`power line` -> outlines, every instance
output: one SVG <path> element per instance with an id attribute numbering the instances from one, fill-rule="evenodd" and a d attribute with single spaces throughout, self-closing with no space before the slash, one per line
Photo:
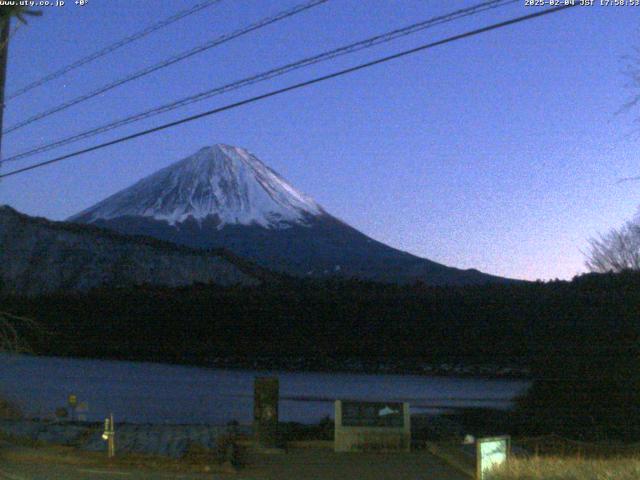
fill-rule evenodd
<path id="1" fill-rule="evenodd" d="M 11 126 L 2 133 L 7 134 L 32 123 L 97 96 L 115 88 L 186 59 L 241 36 L 297 14 L 324 3 L 329 0 L 312 0 L 275 15 L 263 19 L 257 22 L 228 34 L 223 35 L 213 40 L 151 66 L 138 71 L 124 78 L 114 81 L 95 90 L 58 105 Z"/>
<path id="2" fill-rule="evenodd" d="M 137 114 L 70 136 L 31 149 L 11 156 L 3 161 L 16 161 L 72 143 L 145 119 L 240 88 L 258 83 L 290 72 L 305 67 L 368 48 L 442 24 L 517 2 L 518 0 L 492 0 L 463 9 L 458 10 L 379 35 L 291 63 L 212 89 L 207 90 Z"/>
<path id="3" fill-rule="evenodd" d="M 0 179 L 28 171 L 94 151 L 176 126 L 252 103 L 338 77 L 380 64 L 442 45 L 536 18 L 561 11 L 579 5 L 575 3 L 542 10 L 453 36 L 371 61 L 352 67 L 276 90 L 191 116 L 106 142 L 45 161 L 0 175 Z"/>
<path id="4" fill-rule="evenodd" d="M 35 88 L 45 84 L 64 75 L 69 72 L 92 61 L 104 56 L 120 48 L 144 37 L 179 20 L 191 15 L 222 1 L 220 0 L 208 0 L 199 3 L 190 8 L 181 11 L 132 35 L 124 38 L 70 64 L 27 85 L 15 91 L 7 96 L 7 101 L 17 97 Z"/>

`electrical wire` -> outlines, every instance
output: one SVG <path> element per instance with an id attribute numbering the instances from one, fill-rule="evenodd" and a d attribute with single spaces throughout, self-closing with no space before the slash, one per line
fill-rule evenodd
<path id="1" fill-rule="evenodd" d="M 15 91 L 6 97 L 5 104 L 9 100 L 17 97 L 31 90 L 47 83 L 64 75 L 69 72 L 108 54 L 148 35 L 177 21 L 220 2 L 222 0 L 208 0 L 199 3 L 190 8 L 181 11 L 136 33 L 124 38 L 74 62 L 23 87 Z"/>
<path id="2" fill-rule="evenodd" d="M 526 15 L 514 18 L 460 34 L 452 36 L 391 55 L 387 56 L 305 81 L 220 107 L 142 131 L 93 146 L 9 172 L 5 174 L 0 174 L 0 179 L 15 175 L 39 168 L 87 153 L 99 150 L 104 148 L 176 126 L 262 100 L 338 77 L 342 76 L 393 60 L 417 53 L 425 50 L 515 24 L 568 9 L 579 4 L 575 3 L 542 10 Z"/>
<path id="3" fill-rule="evenodd" d="M 6 162 L 19 160 L 72 143 L 139 121 L 191 104 L 219 95 L 283 75 L 292 71 L 392 41 L 398 38 L 410 35 L 432 27 L 517 2 L 520 0 L 492 0 L 470 7 L 439 16 L 363 40 L 279 67 L 218 87 L 201 92 L 121 119 L 107 124 L 42 145 L 6 158 Z"/>
<path id="4" fill-rule="evenodd" d="M 163 61 L 133 73 L 123 78 L 102 86 L 97 89 L 51 108 L 26 119 L 7 128 L 2 133 L 7 134 L 61 111 L 88 100 L 127 83 L 145 76 L 215 47 L 246 34 L 290 17 L 324 3 L 330 0 L 312 0 L 266 18 L 230 33 L 220 36 L 213 40 L 177 55 L 171 57 Z"/>

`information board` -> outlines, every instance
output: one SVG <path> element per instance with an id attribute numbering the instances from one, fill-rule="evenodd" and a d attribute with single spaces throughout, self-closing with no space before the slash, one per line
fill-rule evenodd
<path id="1" fill-rule="evenodd" d="M 483 480 L 487 478 L 490 471 L 506 462 L 510 452 L 510 436 L 501 436 L 499 437 L 494 437 L 478 439 L 476 444 L 477 452 L 477 480 Z"/>
<path id="2" fill-rule="evenodd" d="M 404 428 L 404 423 L 403 404 L 398 402 L 382 403 L 384 402 L 374 402 L 342 401 L 342 425 L 346 427 L 359 427 Z"/>

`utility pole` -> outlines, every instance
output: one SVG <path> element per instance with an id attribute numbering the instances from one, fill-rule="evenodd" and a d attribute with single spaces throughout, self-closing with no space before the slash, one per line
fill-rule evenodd
<path id="1" fill-rule="evenodd" d="M 2 154 L 2 139 L 3 119 L 5 106 L 4 103 L 5 94 L 6 74 L 8 55 L 9 37 L 11 22 L 11 16 L 8 15 L 0 17 L 1 24 L 0 29 L 0 166 L 1 168 Z"/>

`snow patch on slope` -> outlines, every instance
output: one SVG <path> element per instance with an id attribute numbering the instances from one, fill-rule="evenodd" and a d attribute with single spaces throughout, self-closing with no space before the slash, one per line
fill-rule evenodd
<path id="1" fill-rule="evenodd" d="M 245 149 L 219 144 L 211 147 L 205 147 L 196 153 L 149 176 L 69 219 L 71 221 L 93 222 L 100 219 L 106 220 L 126 216 L 140 216 L 165 221 L 172 225 L 183 222 L 190 217 L 199 220 L 214 216 L 219 222 L 219 229 L 228 224 L 258 225 L 268 228 L 286 228 L 289 223 L 305 224 L 307 215 L 315 216 L 323 214 L 324 210 L 314 200 L 295 189 L 278 174 Z"/>

